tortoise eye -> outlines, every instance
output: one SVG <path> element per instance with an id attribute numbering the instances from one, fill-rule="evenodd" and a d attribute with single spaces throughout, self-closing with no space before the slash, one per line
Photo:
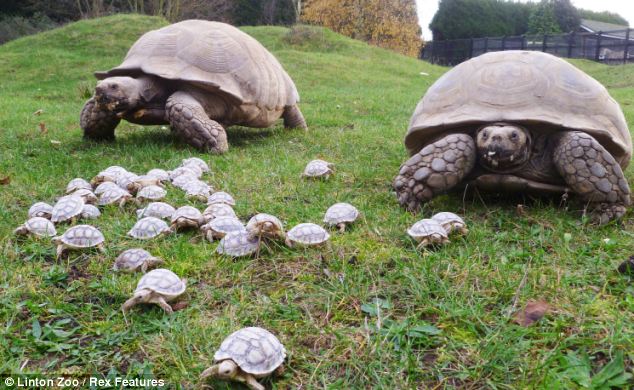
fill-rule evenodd
<path id="1" fill-rule="evenodd" d="M 117 85 L 115 84 L 111 84 L 110 87 L 111 89 L 115 90 L 117 89 Z"/>
<path id="2" fill-rule="evenodd" d="M 485 131 L 482 133 L 482 136 L 485 140 L 488 136 L 488 133 L 489 132 Z"/>
<path id="3" fill-rule="evenodd" d="M 514 131 L 515 132 L 512 132 L 511 136 L 514 140 L 515 139 L 518 137 L 518 133 Z"/>

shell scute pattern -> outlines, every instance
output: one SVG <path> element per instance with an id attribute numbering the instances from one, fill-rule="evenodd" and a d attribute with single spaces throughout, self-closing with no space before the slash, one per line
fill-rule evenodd
<path id="1" fill-rule="evenodd" d="M 135 290 L 135 292 L 146 289 L 150 290 L 169 297 L 174 297 L 183 293 L 186 288 L 186 284 L 174 273 L 170 270 L 159 268 L 148 272 L 140 279 Z"/>
<path id="2" fill-rule="evenodd" d="M 146 173 L 146 176 L 154 177 L 162 182 L 170 181 L 169 174 L 166 170 L 155 168 L 150 170 Z"/>
<path id="3" fill-rule="evenodd" d="M 256 252 L 259 246 L 259 239 L 250 235 L 245 231 L 235 231 L 237 232 L 232 232 L 225 235 L 220 242 L 216 250 L 220 254 L 225 254 L 234 257 L 238 257 L 250 255 Z"/>
<path id="4" fill-rule="evenodd" d="M 145 208 L 136 210 L 137 218 L 150 217 L 154 217 L 162 219 L 166 219 L 171 220 L 172 216 L 176 210 L 173 206 L 163 202 L 153 202 L 148 204 Z"/>
<path id="5" fill-rule="evenodd" d="M 284 362 L 286 355 L 286 350 L 279 340 L 270 332 L 262 328 L 256 327 L 248 327 L 239 330 L 228 336 L 221 344 L 219 348 L 214 355 L 214 360 L 218 362 L 229 359 L 233 360 L 242 370 L 257 377 L 269 375 Z"/>
<path id="6" fill-rule="evenodd" d="M 452 232 L 457 231 L 465 235 L 468 231 L 466 227 L 466 224 L 463 219 L 459 216 L 453 213 L 449 212 L 440 212 L 435 214 L 430 218 L 441 224 L 447 232 L 447 234 L 451 234 Z"/>
<path id="7" fill-rule="evenodd" d="M 100 195 L 109 190 L 112 190 L 116 188 L 118 189 L 119 188 L 116 183 L 110 181 L 106 181 L 106 182 L 101 183 L 95 188 L 94 193 L 96 195 Z"/>
<path id="8" fill-rule="evenodd" d="M 69 194 L 79 189 L 84 189 L 92 191 L 92 187 L 90 183 L 84 179 L 82 178 L 75 178 L 70 181 L 67 185 L 65 193 Z"/>
<path id="9" fill-rule="evenodd" d="M 214 238 L 223 238 L 227 234 L 233 232 L 244 231 L 246 230 L 244 224 L 238 219 L 234 217 L 230 216 L 222 217 L 215 218 L 206 224 L 201 226 L 201 230 L 207 237 L 210 241 Z"/>
<path id="10" fill-rule="evenodd" d="M 316 159 L 309 162 L 306 166 L 302 175 L 302 176 L 310 178 L 319 178 L 323 177 L 325 178 L 332 174 L 334 165 L 330 163 L 323 160 Z"/>
<path id="11" fill-rule="evenodd" d="M 61 241 L 65 244 L 77 248 L 86 248 L 95 246 L 102 243 L 106 240 L 100 230 L 90 225 L 78 225 L 68 229 L 61 237 Z"/>
<path id="12" fill-rule="evenodd" d="M 349 223 L 353 222 L 357 219 L 359 215 L 359 211 L 352 205 L 348 203 L 337 203 L 328 208 L 325 214 L 324 222 L 330 225 L 337 225 L 343 223 Z"/>
<path id="13" fill-rule="evenodd" d="M 216 218 L 225 217 L 229 217 L 238 218 L 235 212 L 231 206 L 227 204 L 221 203 L 216 203 L 208 206 L 203 212 L 204 221 L 208 222 Z"/>
<path id="14" fill-rule="evenodd" d="M 51 220 L 53 222 L 62 222 L 71 219 L 80 215 L 83 209 L 85 203 L 83 199 L 84 198 L 71 196 L 67 196 L 62 198 L 53 206 Z"/>
<path id="15" fill-rule="evenodd" d="M 330 234 L 320 226 L 313 223 L 300 223 L 287 232 L 287 244 L 290 246 L 295 243 L 306 245 L 318 245 L 324 243 L 330 238 Z"/>
<path id="16" fill-rule="evenodd" d="M 251 235 L 258 236 L 262 236 L 270 238 L 275 238 L 279 237 L 283 238 L 284 234 L 283 224 L 278 218 L 270 214 L 260 213 L 255 215 L 247 222 L 246 229 Z"/>
<path id="17" fill-rule="evenodd" d="M 211 171 L 207 163 L 203 160 L 199 158 L 195 157 L 190 157 L 192 158 L 183 159 L 182 162 L 181 166 L 185 167 L 193 165 L 200 169 L 202 173 L 206 173 Z"/>
<path id="18" fill-rule="evenodd" d="M 107 190 L 102 193 L 99 199 L 98 204 L 101 206 L 109 205 L 114 203 L 123 201 L 132 197 L 130 193 L 120 188 L 113 188 Z"/>
<path id="19" fill-rule="evenodd" d="M 88 219 L 93 219 L 101 217 L 101 213 L 97 207 L 91 204 L 85 204 L 82 210 L 81 214 L 81 218 Z"/>
<path id="20" fill-rule="evenodd" d="M 169 233 L 172 231 L 164 220 L 153 217 L 144 217 L 136 222 L 132 229 L 127 233 L 134 238 L 141 239 L 150 239 L 158 236 L 161 234 Z"/>
<path id="21" fill-rule="evenodd" d="M 164 198 L 167 194 L 166 190 L 160 186 L 154 185 L 150 185 L 140 189 L 136 195 L 137 199 L 142 200 L 159 200 Z"/>
<path id="22" fill-rule="evenodd" d="M 113 267 L 114 270 L 135 270 L 143 267 L 144 263 L 145 263 L 149 260 L 160 260 L 153 256 L 147 251 L 141 248 L 133 248 L 124 251 L 116 258 Z"/>
<path id="23" fill-rule="evenodd" d="M 44 202 L 37 202 L 31 206 L 28 211 L 28 218 L 39 217 L 50 219 L 52 215 L 53 206 L 50 205 Z"/>
<path id="24" fill-rule="evenodd" d="M 39 237 L 54 237 L 57 233 L 54 224 L 49 220 L 45 218 L 41 217 L 33 217 L 28 220 L 22 226 L 18 227 L 15 231 L 16 234 L 32 234 Z"/>
<path id="25" fill-rule="evenodd" d="M 220 191 L 219 191 L 210 195 L 207 200 L 207 204 L 209 205 L 222 203 L 226 204 L 230 206 L 235 206 L 236 203 L 234 199 L 231 195 L 226 192 Z"/>

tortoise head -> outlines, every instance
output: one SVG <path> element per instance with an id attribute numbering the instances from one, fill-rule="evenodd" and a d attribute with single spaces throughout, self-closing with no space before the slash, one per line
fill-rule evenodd
<path id="1" fill-rule="evenodd" d="M 216 364 L 209 368 L 204 371 L 201 375 L 201 380 L 209 377 L 215 377 L 221 379 L 234 379 L 237 375 L 239 371 L 236 363 L 229 359 Z"/>
<path id="2" fill-rule="evenodd" d="M 95 99 L 99 105 L 105 107 L 110 111 L 120 114 L 136 109 L 141 100 L 141 95 L 143 88 L 143 81 L 130 77 L 110 77 L 98 82 L 95 91 Z"/>
<path id="3" fill-rule="evenodd" d="M 515 170 L 521 167 L 529 160 L 531 151 L 531 137 L 529 131 L 523 127 L 517 125 L 506 123 L 495 123 L 485 125 L 478 130 L 476 134 L 476 144 L 479 158 L 482 165 L 489 170 L 496 172 L 506 172 Z"/>

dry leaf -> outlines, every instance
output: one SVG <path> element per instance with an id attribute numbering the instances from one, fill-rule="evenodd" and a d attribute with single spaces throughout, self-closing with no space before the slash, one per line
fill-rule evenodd
<path id="1" fill-rule="evenodd" d="M 43 109 L 39 109 L 32 114 L 37 116 L 40 115 L 44 112 Z"/>
<path id="2" fill-rule="evenodd" d="M 3 178 L 0 178 L 0 185 L 6 185 L 10 184 L 11 181 L 10 176 L 7 176 Z"/>
<path id="3" fill-rule="evenodd" d="M 178 311 L 182 310 L 187 307 L 188 307 L 189 303 L 185 301 L 181 301 L 172 305 L 173 312 L 174 311 Z"/>
<path id="4" fill-rule="evenodd" d="M 42 134 L 46 134 L 48 131 L 44 122 L 40 122 L 39 125 L 41 135 Z"/>
<path id="5" fill-rule="evenodd" d="M 520 325 L 527 327 L 540 320 L 550 310 L 550 306 L 547 302 L 543 301 L 529 301 L 526 306 L 523 310 L 517 312 L 514 317 L 514 321 Z"/>

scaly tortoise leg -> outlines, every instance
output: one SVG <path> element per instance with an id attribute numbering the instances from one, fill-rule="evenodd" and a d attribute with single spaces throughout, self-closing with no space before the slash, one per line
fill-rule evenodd
<path id="1" fill-rule="evenodd" d="M 116 114 L 104 108 L 100 108 L 93 97 L 86 102 L 80 114 L 80 125 L 84 133 L 85 138 L 97 140 L 115 140 L 114 131 L 120 122 L 120 118 L 116 116 Z"/>
<path id="2" fill-rule="evenodd" d="M 427 202 L 437 195 L 449 190 L 461 181 L 474 168 L 476 157 L 476 149 L 474 140 L 471 136 L 464 134 L 451 134 L 426 146 L 402 165 L 399 174 L 395 179 L 393 185 L 397 195 L 399 203 L 409 211 L 417 211 L 421 204 Z"/>
<path id="3" fill-rule="evenodd" d="M 592 213 L 592 221 L 599 224 L 605 224 L 612 220 L 623 217 L 626 211 L 626 206 L 630 205 L 630 189 L 620 166 L 609 152 L 595 139 L 587 133 L 575 131 L 569 131 L 559 136 L 553 154 L 553 160 L 557 170 L 567 184 L 587 202 L 592 203 L 595 207 Z"/>
<path id="4" fill-rule="evenodd" d="M 291 106 L 286 106 L 282 115 L 284 122 L 284 126 L 287 128 L 296 128 L 307 129 L 307 125 L 302 113 L 296 105 Z"/>
<path id="5" fill-rule="evenodd" d="M 228 150 L 227 136 L 224 128 L 217 122 L 209 118 L 203 107 L 196 99 L 186 92 L 176 92 L 169 97 L 166 104 L 166 116 L 172 127 L 182 140 L 198 149 L 215 153 L 222 153 Z"/>

